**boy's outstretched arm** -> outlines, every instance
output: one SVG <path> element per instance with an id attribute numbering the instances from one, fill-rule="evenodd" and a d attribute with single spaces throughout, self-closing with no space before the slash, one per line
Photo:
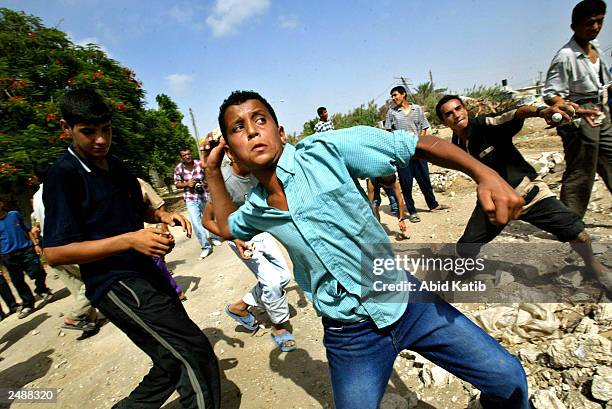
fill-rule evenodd
<path id="1" fill-rule="evenodd" d="M 80 242 L 76 242 L 65 245 L 45 248 L 44 253 L 47 262 L 52 266 L 68 264 L 81 264 L 93 262 L 110 256 L 130 250 L 134 250 L 149 256 L 156 256 L 160 257 L 169 253 L 174 245 L 174 240 L 168 233 L 164 233 L 161 229 L 142 229 L 137 231 L 127 233 L 103 239 Z"/>
<path id="2" fill-rule="evenodd" d="M 483 209 L 487 214 L 491 223 L 505 225 L 511 220 L 518 218 L 524 203 L 523 198 L 516 194 L 510 185 L 494 171 L 451 143 L 430 135 L 426 135 L 419 138 L 414 157 L 423 159 L 440 166 L 458 170 L 467 174 L 475 180 L 478 185 L 478 199 Z"/>
<path id="3" fill-rule="evenodd" d="M 203 152 L 203 157 L 206 161 L 206 177 L 212 202 L 214 202 L 214 218 L 216 222 L 218 230 L 218 235 L 227 240 L 234 239 L 229 228 L 228 219 L 229 215 L 234 212 L 236 208 L 225 186 L 222 173 L 220 168 L 222 161 L 226 144 L 224 138 L 219 139 L 219 145 L 212 149 L 209 148 L 208 141 Z"/>

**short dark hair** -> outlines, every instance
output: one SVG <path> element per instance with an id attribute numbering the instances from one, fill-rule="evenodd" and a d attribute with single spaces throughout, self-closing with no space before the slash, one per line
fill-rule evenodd
<path id="1" fill-rule="evenodd" d="M 595 15 L 606 14 L 606 3 L 602 0 L 583 0 L 576 5 L 573 9 L 572 14 L 572 25 L 580 22 L 583 20 Z"/>
<path id="2" fill-rule="evenodd" d="M 227 140 L 227 129 L 224 118 L 224 114 L 229 107 L 235 105 L 239 105 L 249 100 L 258 100 L 264 105 L 272 117 L 278 127 L 278 120 L 273 108 L 266 99 L 262 97 L 259 93 L 252 91 L 237 90 L 232 92 L 228 98 L 224 100 L 219 109 L 218 121 L 223 137 Z"/>
<path id="3" fill-rule="evenodd" d="M 444 122 L 444 120 L 443 115 L 441 111 L 441 107 L 449 101 L 455 99 L 459 101 L 463 106 L 464 104 L 461 98 L 457 95 L 444 95 L 437 103 L 435 108 L 436 114 L 441 121 Z"/>
<path id="4" fill-rule="evenodd" d="M 376 179 L 374 180 L 379 184 L 386 187 L 389 186 L 394 185 L 396 181 L 396 175 L 394 174 L 390 174 L 392 175 L 388 175 L 374 178 Z"/>
<path id="5" fill-rule="evenodd" d="M 60 108 L 63 119 L 72 127 L 79 123 L 88 124 L 99 124 L 111 121 L 113 112 L 111 107 L 99 93 L 92 89 L 77 89 L 66 92 L 60 101 Z"/>
<path id="6" fill-rule="evenodd" d="M 180 154 L 182 152 L 187 151 L 191 151 L 191 148 L 187 146 L 184 146 L 180 148 L 179 149 L 178 153 Z"/>
<path id="7" fill-rule="evenodd" d="M 407 93 L 407 92 L 404 86 L 396 86 L 392 88 L 390 92 L 390 95 L 397 91 L 398 92 L 401 94 L 406 95 Z"/>
<path id="8" fill-rule="evenodd" d="M 317 109 L 317 115 L 320 116 L 321 116 L 322 113 L 327 110 L 327 108 L 322 106 L 318 108 Z"/>

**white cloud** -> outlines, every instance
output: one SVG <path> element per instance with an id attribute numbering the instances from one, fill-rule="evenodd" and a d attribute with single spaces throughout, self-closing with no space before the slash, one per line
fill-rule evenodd
<path id="1" fill-rule="evenodd" d="M 282 15 L 278 17 L 279 24 L 281 28 L 291 30 L 296 29 L 300 24 L 298 17 L 295 15 Z"/>
<path id="2" fill-rule="evenodd" d="M 219 37 L 236 32 L 239 25 L 251 18 L 264 13 L 270 7 L 270 0 L 216 0 L 213 12 L 214 13 L 206 18 L 206 23 L 212 30 L 214 36 Z"/>
<path id="3" fill-rule="evenodd" d="M 88 45 L 89 44 L 93 44 L 95 45 L 106 54 L 109 58 L 113 58 L 112 54 L 106 47 L 102 45 L 97 37 L 87 37 L 80 39 L 76 40 L 72 34 L 71 33 L 67 33 L 72 42 L 76 45 L 83 46 L 83 47 Z"/>
<path id="4" fill-rule="evenodd" d="M 171 74 L 165 77 L 166 82 L 167 81 L 170 92 L 173 96 L 186 96 L 189 92 L 194 79 L 193 76 L 185 74 Z"/>

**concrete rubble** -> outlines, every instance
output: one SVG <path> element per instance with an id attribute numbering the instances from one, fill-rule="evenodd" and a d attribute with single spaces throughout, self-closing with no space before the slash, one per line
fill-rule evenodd
<path id="1" fill-rule="evenodd" d="M 430 170 L 430 179 L 432 186 L 433 190 L 438 193 L 447 192 L 451 187 L 456 179 L 460 177 L 470 180 L 472 179 L 467 175 L 462 172 L 435 167 Z"/>
<path id="2" fill-rule="evenodd" d="M 607 338 L 602 337 L 597 334 L 567 334 L 561 339 L 552 341 L 547 351 L 549 357 L 550 366 L 554 368 L 583 367 L 591 367 L 602 364 L 612 364 L 611 343 Z"/>
<path id="3" fill-rule="evenodd" d="M 543 152 L 537 160 L 531 162 L 531 164 L 535 169 L 540 176 L 540 177 L 544 177 L 549 173 L 558 173 L 564 169 L 564 155 L 560 152 Z"/>
<path id="4" fill-rule="evenodd" d="M 533 394 L 532 403 L 535 409 L 567 409 L 567 406 L 558 398 L 554 388 L 540 390 Z"/>
<path id="5" fill-rule="evenodd" d="M 380 405 L 380 409 L 409 409 L 408 402 L 405 398 L 398 394 L 394 393 L 386 393 L 383 398 Z"/>
<path id="6" fill-rule="evenodd" d="M 464 313 L 502 343 L 508 350 L 519 358 L 527 374 L 531 402 L 535 409 L 612 409 L 612 304 L 525 304 L 506 305 L 488 304 L 476 310 L 466 309 Z M 393 367 L 401 378 L 410 377 L 419 381 L 419 386 L 408 395 L 386 394 L 381 409 L 415 408 L 420 396 L 426 397 L 429 391 L 441 387 L 451 388 L 456 394 L 456 401 L 465 403 L 466 407 L 479 408 L 478 391 L 418 354 L 410 351 L 402 351 Z"/>
<path id="7" fill-rule="evenodd" d="M 609 366 L 599 366 L 596 370 L 596 374 L 594 375 L 592 384 L 591 389 L 591 393 L 593 397 L 599 400 L 606 401 L 612 400 L 612 368 Z"/>

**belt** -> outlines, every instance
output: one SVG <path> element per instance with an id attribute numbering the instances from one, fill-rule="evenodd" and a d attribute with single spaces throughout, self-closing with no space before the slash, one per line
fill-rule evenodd
<path id="1" fill-rule="evenodd" d="M 366 323 L 374 325 L 374 322 L 369 317 L 368 319 L 354 322 L 349 322 L 341 321 L 333 319 L 326 317 L 322 317 L 322 321 L 325 326 L 337 327 L 341 327 L 354 325 L 357 324 Z"/>
<path id="2" fill-rule="evenodd" d="M 601 102 L 600 98 L 599 97 L 596 97 L 592 98 L 588 98 L 575 101 L 573 101 L 579 105 L 590 104 L 588 103 L 596 104 L 600 104 Z"/>

